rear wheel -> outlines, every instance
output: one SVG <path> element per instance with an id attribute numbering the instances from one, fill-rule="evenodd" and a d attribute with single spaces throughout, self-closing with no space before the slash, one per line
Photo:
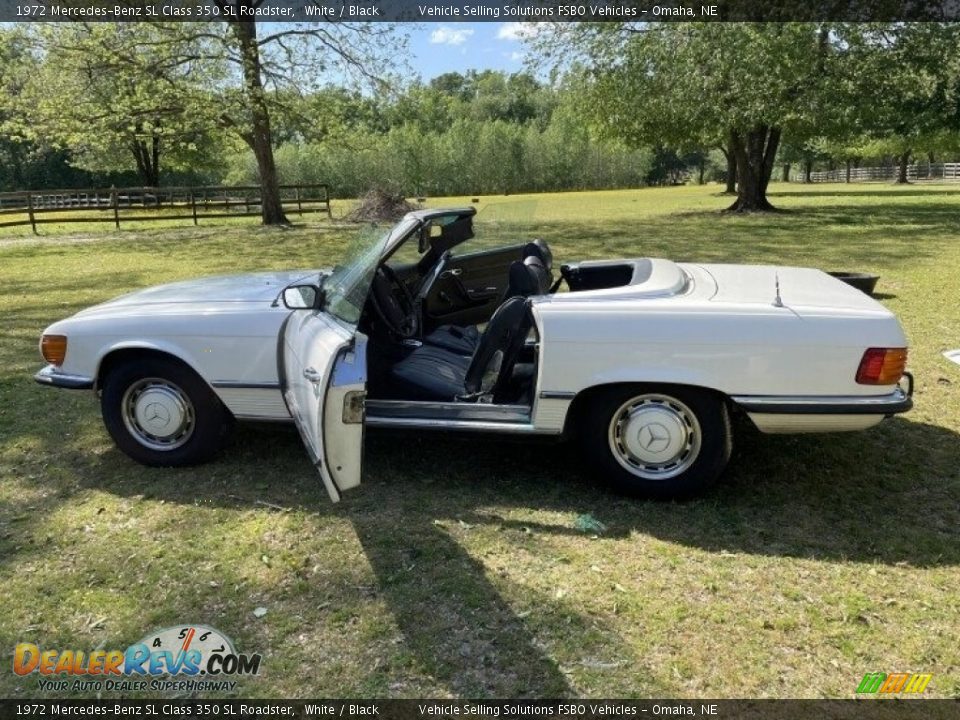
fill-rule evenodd
<path id="1" fill-rule="evenodd" d="M 127 362 L 111 370 L 105 379 L 101 399 L 101 410 L 106 428 L 119 448 L 136 461 L 149 466 L 181 466 L 195 464 L 208 460 L 221 448 L 229 426 L 229 414 L 210 387 L 189 368 L 171 359 L 152 357 Z"/>
<path id="2" fill-rule="evenodd" d="M 727 408 L 720 397 L 707 391 L 681 386 L 629 385 L 602 390 L 591 399 L 580 435 L 587 457 L 595 463 L 596 474 L 617 491 L 629 494 L 663 498 L 685 497 L 702 491 L 717 479 L 728 462 L 732 448 L 732 436 Z"/>

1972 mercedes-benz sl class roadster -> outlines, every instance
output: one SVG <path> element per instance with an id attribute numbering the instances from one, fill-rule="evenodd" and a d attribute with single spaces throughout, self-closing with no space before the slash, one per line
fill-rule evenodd
<path id="1" fill-rule="evenodd" d="M 788 433 L 862 430 L 911 407 L 912 380 L 905 384 L 906 338 L 896 318 L 874 299 L 817 269 L 685 263 L 648 258 L 562 264 L 555 279 L 551 249 L 540 240 L 477 250 L 473 207 L 411 211 L 389 232 L 362 237 L 335 268 L 208 278 L 147 288 L 86 309 L 45 329 L 40 344 L 47 366 L 35 376 L 38 382 L 63 388 L 92 389 L 99 397 L 105 427 L 119 448 L 135 460 L 153 466 L 179 466 L 208 460 L 219 450 L 233 420 L 294 420 L 332 500 L 360 483 L 364 428 L 371 427 L 577 437 L 596 477 L 625 492 L 662 497 L 692 494 L 716 480 L 728 462 L 732 449 L 731 413 L 743 413 L 764 433 Z"/>

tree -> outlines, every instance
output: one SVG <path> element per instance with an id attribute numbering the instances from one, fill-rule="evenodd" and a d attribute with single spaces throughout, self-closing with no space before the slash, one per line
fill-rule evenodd
<path id="1" fill-rule="evenodd" d="M 878 24 L 846 24 L 836 31 L 846 48 L 846 61 L 842 67 L 842 82 L 848 94 L 847 102 L 858 110 L 859 120 L 857 131 L 850 141 L 851 146 L 882 148 L 895 156 L 898 168 L 895 183 L 906 183 L 909 163 L 914 151 L 937 144 L 937 138 L 960 129 L 960 26 L 954 23 L 912 23 Z"/>
<path id="2" fill-rule="evenodd" d="M 68 23 L 35 27 L 30 37 L 39 62 L 17 97 L 19 129 L 26 137 L 70 149 L 71 163 L 86 170 L 104 172 L 134 169 L 144 186 L 158 186 L 162 167 L 195 170 L 210 164 L 217 151 L 216 128 L 208 97 L 196 90 L 212 80 L 203 74 L 210 69 L 192 64 L 170 64 L 165 61 L 164 34 L 151 24 Z M 190 49 L 195 54 L 204 50 L 197 42 Z M 183 92 L 184 85 L 194 88 L 193 92 Z"/>
<path id="3" fill-rule="evenodd" d="M 27 78 L 35 67 L 35 60 L 30 54 L 28 46 L 22 34 L 15 28 L 2 28 L 0 32 L 0 166 L 4 171 L 0 176 L 0 186 L 4 185 L 3 180 L 14 187 L 23 187 L 23 167 L 29 146 L 19 132 L 15 107 Z"/>
<path id="4" fill-rule="evenodd" d="M 119 87 L 124 102 L 92 117 L 111 119 L 136 117 L 144 120 L 122 124 L 135 139 L 125 141 L 142 171 L 153 177 L 154 160 L 163 150 L 166 127 L 184 128 L 180 120 L 196 118 L 198 122 L 231 131 L 251 149 L 256 158 L 261 189 L 263 224 L 285 224 L 274 156 L 273 124 L 278 117 L 291 118 L 290 125 L 303 124 L 303 94 L 318 88 L 323 78 L 334 72 L 344 81 L 369 82 L 384 92 L 388 67 L 395 67 L 405 52 L 405 38 L 389 24 L 320 22 L 268 25 L 269 31 L 261 35 L 255 13 L 264 0 L 214 0 L 220 22 L 135 22 L 112 25 L 73 23 L 55 24 L 43 30 L 51 38 L 50 49 L 74 50 L 75 56 L 90 50 L 101 61 L 94 67 L 109 70 L 110 85 L 100 86 L 96 72 L 88 72 L 88 105 L 106 104 L 113 97 L 108 88 Z M 77 32 L 80 27 L 90 40 L 81 50 L 61 41 Z"/>
<path id="5" fill-rule="evenodd" d="M 220 42 L 221 56 L 239 67 L 242 83 L 240 90 L 231 97 L 236 101 L 221 114 L 223 124 L 237 132 L 253 151 L 257 161 L 261 187 L 263 224 L 280 224 L 288 222 L 283 212 L 273 151 L 271 116 L 274 112 L 289 112 L 292 106 L 284 104 L 285 98 L 300 95 L 304 89 L 314 89 L 332 67 L 345 78 L 368 82 L 381 92 L 387 91 L 387 70 L 402 61 L 407 40 L 391 24 L 318 22 L 279 26 L 261 37 L 256 20 L 249 20 L 264 0 L 215 0 L 227 29 L 214 30 L 199 28 L 193 36 L 200 38 L 212 36 Z"/>
<path id="6" fill-rule="evenodd" d="M 736 193 L 737 163 L 737 158 L 732 139 L 729 139 L 727 143 L 718 145 L 720 150 L 723 155 L 726 162 L 725 185 L 725 193 L 732 195 Z"/>
<path id="7" fill-rule="evenodd" d="M 681 148 L 721 146 L 736 169 L 737 198 L 730 210 L 749 211 L 773 209 L 765 196 L 781 135 L 809 127 L 825 108 L 834 47 L 826 27 L 808 23 L 725 24 L 713 23 L 587 23 L 576 25 L 556 25 L 551 33 L 538 33 L 531 42 L 563 64 L 571 55 L 586 68 L 587 109 L 596 125 L 608 134 L 628 139 L 633 145 L 660 144 Z"/>

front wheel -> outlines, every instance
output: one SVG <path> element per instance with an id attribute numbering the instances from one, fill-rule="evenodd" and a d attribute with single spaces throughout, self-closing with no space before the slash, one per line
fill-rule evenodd
<path id="1" fill-rule="evenodd" d="M 105 380 L 101 397 L 101 410 L 105 426 L 117 446 L 126 454 L 140 463 L 151 466 L 182 466 L 196 464 L 210 459 L 222 446 L 229 424 L 229 413 L 206 383 L 189 368 L 173 360 L 151 357 L 127 362 L 111 370 Z"/>
<path id="2" fill-rule="evenodd" d="M 596 464 L 597 474 L 614 489 L 627 494 L 664 498 L 685 497 L 702 491 L 717 479 L 729 460 L 732 448 L 732 437 L 728 412 L 721 398 L 708 391 L 681 386 L 630 385 L 601 390 L 590 399 L 580 437 L 588 458 Z"/>

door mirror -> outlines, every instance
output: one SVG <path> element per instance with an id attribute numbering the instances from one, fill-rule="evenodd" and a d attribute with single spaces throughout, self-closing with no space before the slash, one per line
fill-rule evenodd
<path id="1" fill-rule="evenodd" d="M 323 294 L 317 286 L 309 285 L 296 285 L 285 288 L 283 292 L 283 302 L 286 307 L 293 310 L 304 309 L 318 309 L 322 306 L 323 300 Z"/>

